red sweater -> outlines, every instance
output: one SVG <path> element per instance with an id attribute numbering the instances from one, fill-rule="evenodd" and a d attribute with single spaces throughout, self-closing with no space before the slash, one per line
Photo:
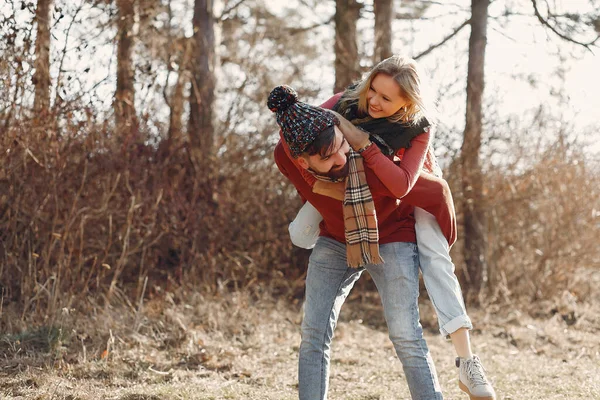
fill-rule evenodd
<path id="1" fill-rule="evenodd" d="M 428 164 L 432 155 L 428 153 L 430 137 L 429 133 L 424 133 L 413 139 L 410 148 L 405 150 L 400 164 L 396 163 L 382 153 L 377 146 L 371 146 L 361 154 L 364 160 L 366 178 L 372 194 L 377 214 L 380 240 L 381 244 L 396 242 L 415 242 L 413 206 L 418 206 L 435 215 L 449 243 L 453 244 L 456 239 L 456 223 L 451 194 L 446 182 L 429 174 L 423 173 L 418 176 L 427 157 Z M 345 244 L 342 202 L 333 198 L 313 193 L 311 188 L 316 179 L 298 164 L 290 155 L 287 145 L 280 140 L 275 149 L 275 160 L 280 170 L 294 185 L 305 202 L 307 200 L 324 216 L 321 225 L 321 236 L 327 236 Z M 338 94 L 320 106 L 331 109 L 342 94 Z"/>

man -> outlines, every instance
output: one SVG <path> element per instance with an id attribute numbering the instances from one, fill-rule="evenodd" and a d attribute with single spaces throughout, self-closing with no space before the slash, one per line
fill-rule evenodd
<path id="1" fill-rule="evenodd" d="M 417 179 L 429 144 L 429 133 L 424 133 L 413 140 L 403 159 L 403 168 L 407 178 L 398 183 L 400 189 L 393 194 L 378 177 L 397 166 L 369 141 L 368 135 L 333 113 L 298 101 L 295 92 L 289 87 L 281 86 L 274 89 L 269 97 L 268 106 L 276 115 L 283 139 L 275 148 L 275 160 L 280 170 L 294 185 L 304 200 L 311 202 L 323 217 L 320 236 L 310 258 L 306 281 L 305 311 L 301 329 L 302 340 L 299 357 L 299 399 L 327 399 L 331 341 L 341 307 L 353 286 L 365 269 L 370 273 L 381 297 L 390 337 L 403 367 L 413 399 L 441 399 L 442 395 L 434 365 L 422 334 L 418 309 L 419 281 L 419 265 L 412 206 L 397 201 L 399 191 L 409 192 Z"/>

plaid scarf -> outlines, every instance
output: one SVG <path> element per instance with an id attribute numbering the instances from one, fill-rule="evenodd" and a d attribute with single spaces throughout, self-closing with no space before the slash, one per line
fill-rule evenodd
<path id="1" fill-rule="evenodd" d="M 384 262 L 379 253 L 379 238 L 376 212 L 370 189 L 367 183 L 364 169 L 363 160 L 360 154 L 351 149 L 348 157 L 349 173 L 346 179 L 345 193 L 343 203 L 343 210 L 347 255 L 347 262 L 350 267 L 359 267 L 369 264 L 380 264 Z M 313 174 L 316 179 L 327 182 L 340 182 L 341 180 Z"/>

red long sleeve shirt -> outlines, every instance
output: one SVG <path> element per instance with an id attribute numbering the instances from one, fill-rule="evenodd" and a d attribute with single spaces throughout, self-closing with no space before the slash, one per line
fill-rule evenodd
<path id="1" fill-rule="evenodd" d="M 442 179 L 432 146 L 427 146 L 424 162 L 418 161 L 423 168 L 415 183 L 414 162 L 413 158 L 423 150 L 419 148 L 416 152 L 411 151 L 412 147 L 421 143 L 418 137 L 424 137 L 424 133 L 411 141 L 411 149 L 401 149 L 395 154 L 403 161 L 399 163 L 381 162 L 380 167 L 372 169 L 384 185 L 404 203 L 416 207 L 422 208 L 435 216 L 440 227 L 450 246 L 454 244 L 457 238 L 457 225 L 453 197 L 448 183 Z M 338 93 L 321 105 L 321 107 L 331 109 L 339 100 L 343 93 Z M 303 170 L 305 174 L 314 179 L 310 174 Z M 427 133 L 427 143 L 431 139 Z M 381 152 L 376 159 L 381 160 Z M 371 156 L 367 152 L 367 157 L 372 160 Z M 371 168 L 376 164 L 370 163 Z M 405 158 L 407 154 L 410 158 Z"/>
<path id="2" fill-rule="evenodd" d="M 424 162 L 429 143 L 429 133 L 425 133 L 412 140 L 410 148 L 405 151 L 402 162 L 399 166 L 382 153 L 378 146 L 371 146 L 361 154 L 364 160 L 366 179 L 371 191 L 377 215 L 378 221 L 380 243 L 403 242 L 416 242 L 414 227 L 413 206 L 397 200 L 408 194 L 415 184 Z M 275 148 L 275 161 L 280 170 L 294 185 L 304 200 L 308 201 L 324 216 L 320 226 L 322 236 L 326 236 L 345 244 L 344 223 L 342 205 L 341 201 L 325 196 L 313 193 L 312 188 L 315 179 L 309 173 L 305 180 L 303 170 L 289 154 L 284 147 L 284 142 L 280 141 Z M 334 97 L 321 106 L 329 109 L 338 100 Z"/>
<path id="3" fill-rule="evenodd" d="M 413 207 L 405 203 L 399 203 L 395 196 L 387 189 L 370 168 L 365 165 L 365 173 L 373 198 L 377 215 L 378 221 L 380 243 L 403 242 L 416 242 L 414 226 Z M 275 161 L 281 172 L 292 182 L 303 199 L 310 202 L 319 212 L 323 217 L 320 227 L 321 231 L 320 235 L 328 237 L 345 244 L 343 209 L 341 201 L 330 197 L 313 193 L 312 187 L 303 177 L 300 171 L 284 150 L 282 141 L 275 147 Z M 380 150 L 375 146 L 371 146 L 368 151 L 375 149 Z"/>
<path id="4" fill-rule="evenodd" d="M 381 152 L 377 146 L 372 146 L 362 153 L 366 170 L 367 181 L 371 190 L 377 212 L 380 235 L 380 243 L 401 242 L 415 242 L 413 206 L 421 207 L 434 215 L 450 245 L 456 241 L 456 217 L 451 193 L 446 181 L 429 174 L 417 175 L 422 166 L 428 172 L 432 172 L 432 167 L 435 163 L 435 157 L 429 145 L 430 136 L 428 132 L 412 140 L 410 149 L 401 149 L 402 164 L 395 163 Z M 294 184 L 304 201 L 308 200 L 314 205 L 324 218 L 321 224 L 321 234 L 345 243 L 342 205 L 341 201 L 311 192 L 316 179 L 297 163 L 290 154 L 287 145 L 281 139 L 275 150 L 275 160 L 281 172 Z M 338 93 L 320 106 L 324 108 L 332 108 L 342 95 Z M 397 201 L 402 197 L 402 202 Z"/>

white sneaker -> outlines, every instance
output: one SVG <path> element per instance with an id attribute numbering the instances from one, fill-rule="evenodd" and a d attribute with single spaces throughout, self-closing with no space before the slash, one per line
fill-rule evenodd
<path id="1" fill-rule="evenodd" d="M 459 388 L 469 395 L 471 400 L 495 400 L 496 398 L 495 391 L 485 375 L 485 370 L 478 356 L 474 355 L 472 358 L 468 359 L 457 357 L 456 360 L 456 365 L 459 369 Z"/>

